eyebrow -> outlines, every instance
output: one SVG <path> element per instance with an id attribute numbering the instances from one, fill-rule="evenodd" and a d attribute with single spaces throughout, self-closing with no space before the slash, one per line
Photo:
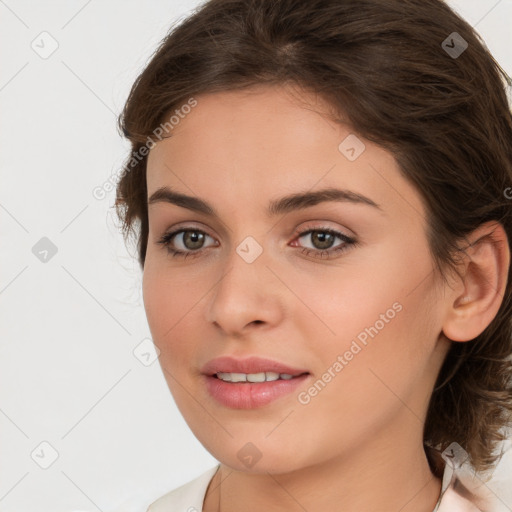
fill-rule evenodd
<path id="1" fill-rule="evenodd" d="M 279 199 L 270 201 L 267 212 L 270 217 L 275 216 L 310 207 L 323 202 L 344 202 L 368 205 L 381 210 L 383 209 L 371 199 L 361 194 L 349 190 L 333 188 L 326 188 L 321 190 L 312 192 L 310 191 L 291 194 L 283 197 Z M 178 192 L 168 187 L 159 187 L 151 196 L 148 201 L 148 205 L 162 202 L 176 205 L 203 214 L 219 218 L 218 214 L 210 204 L 200 198 L 186 195 Z"/>

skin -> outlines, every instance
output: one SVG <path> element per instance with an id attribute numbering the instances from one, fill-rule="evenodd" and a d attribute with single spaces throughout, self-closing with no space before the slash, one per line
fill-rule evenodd
<path id="1" fill-rule="evenodd" d="M 149 205 L 149 238 L 143 278 L 144 303 L 153 340 L 161 351 L 159 360 L 174 400 L 196 437 L 221 464 L 207 491 L 203 512 L 362 510 L 432 512 L 440 494 L 441 482 L 431 474 L 423 448 L 422 432 L 429 398 L 450 343 L 446 336 L 461 343 L 477 336 L 495 316 L 503 295 L 510 253 L 501 225 L 484 225 L 468 242 L 493 231 L 496 243 L 470 248 L 461 269 L 463 277 L 444 284 L 434 270 L 425 233 L 426 212 L 420 194 L 400 173 L 392 154 L 364 139 L 365 151 L 351 162 L 337 148 L 352 129 L 327 118 L 328 106 L 313 94 L 284 87 L 257 86 L 249 90 L 200 95 L 197 106 L 173 129 L 172 136 L 157 143 L 149 153 L 147 171 L 148 198 L 162 185 L 207 201 L 219 213 L 219 219 L 164 202 Z M 222 355 L 267 357 L 311 372 L 301 389 L 256 410 L 231 409 L 218 403 L 207 392 L 200 369 L 209 360 Z M 291 193 L 318 190 L 325 187 L 344 188 L 367 196 L 380 206 L 329 201 L 271 218 L 265 212 L 269 201 Z M 366 328 L 372 326 L 396 302 L 403 307 L 306 406 L 298 401 L 297 392 L 308 390 Z M 184 258 L 172 257 L 158 239 L 178 227 L 206 232 L 202 253 Z M 313 235 L 299 235 L 310 228 L 331 228 L 356 239 L 358 243 L 326 259 Z M 248 235 L 263 248 L 263 254 L 249 264 L 235 250 Z M 236 454 L 250 441 L 263 455 L 255 465 L 248 468 Z M 173 247 L 190 252 L 202 247 L 177 235 Z M 344 242 L 334 238 L 330 250 Z"/>

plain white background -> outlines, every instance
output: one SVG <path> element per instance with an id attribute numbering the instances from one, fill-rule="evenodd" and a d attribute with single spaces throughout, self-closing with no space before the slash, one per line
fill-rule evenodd
<path id="1" fill-rule="evenodd" d="M 144 510 L 148 503 L 166 491 L 188 481 L 216 463 L 192 435 L 173 402 L 159 366 L 152 358 L 149 333 L 140 290 L 141 276 L 133 248 L 126 250 L 113 212 L 114 190 L 108 191 L 103 199 L 94 198 L 93 190 L 119 171 L 129 147 L 117 133 L 116 121 L 132 83 L 172 23 L 188 14 L 200 1 L 85 0 L 31 1 L 0 0 L 0 45 L 3 50 L 0 71 L 0 168 L 2 184 L 0 190 L 1 248 L 0 293 L 0 512 L 46 512 Z M 459 0 L 448 2 L 476 28 L 499 63 L 512 76 L 512 0 Z"/>

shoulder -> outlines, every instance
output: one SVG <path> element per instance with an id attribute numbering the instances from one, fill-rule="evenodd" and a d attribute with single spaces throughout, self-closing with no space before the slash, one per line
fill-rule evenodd
<path id="1" fill-rule="evenodd" d="M 179 510 L 185 512 L 201 512 L 208 485 L 219 467 L 218 465 L 201 474 L 196 478 L 177 488 L 165 494 L 149 505 L 147 512 L 168 512 L 171 510 Z"/>
<path id="2" fill-rule="evenodd" d="M 460 465 L 452 466 L 446 464 L 443 480 L 442 496 L 439 505 L 435 512 L 476 512 L 482 510 L 490 512 L 496 512 L 503 510 L 503 504 L 512 505 L 512 441 L 508 439 L 501 444 L 501 458 L 493 469 L 488 472 L 477 472 L 467 461 Z"/>
<path id="3" fill-rule="evenodd" d="M 480 512 L 480 509 L 474 504 L 470 501 L 462 496 L 452 488 L 448 488 L 443 495 L 439 508 L 438 507 L 437 512 Z"/>

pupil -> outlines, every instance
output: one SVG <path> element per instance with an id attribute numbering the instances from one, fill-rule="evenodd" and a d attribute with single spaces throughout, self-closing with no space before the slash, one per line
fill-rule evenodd
<path id="1" fill-rule="evenodd" d="M 325 249 L 329 248 L 332 244 L 333 235 L 329 233 L 321 232 L 317 232 L 319 233 L 313 233 L 313 242 L 315 246 L 317 246 L 318 245 L 314 242 L 319 240 L 320 247 L 316 247 L 321 249 Z"/>
<path id="2" fill-rule="evenodd" d="M 194 232 L 186 232 L 184 236 L 184 242 L 185 246 L 189 249 L 196 249 L 201 247 L 204 235 L 202 233 Z M 191 246 L 186 242 L 191 242 L 192 246 Z"/>

